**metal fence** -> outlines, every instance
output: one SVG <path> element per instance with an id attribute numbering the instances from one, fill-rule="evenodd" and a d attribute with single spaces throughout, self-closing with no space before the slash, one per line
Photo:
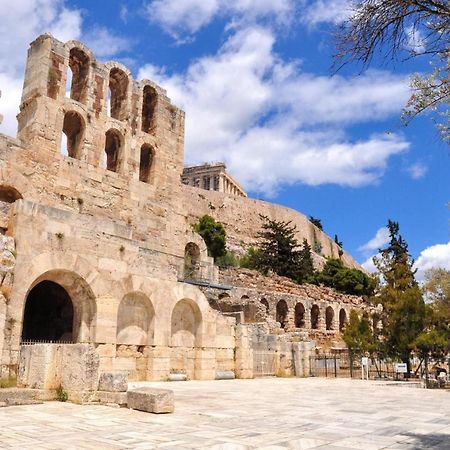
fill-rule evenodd
<path id="1" fill-rule="evenodd" d="M 367 377 L 373 379 L 402 379 L 403 375 L 396 373 L 395 368 L 395 362 L 383 361 L 371 358 L 366 359 L 367 364 L 363 369 L 362 358 L 353 356 L 348 352 L 339 352 L 341 353 L 321 354 L 310 356 L 310 376 L 317 377 L 352 378 L 358 378 Z"/>
<path id="2" fill-rule="evenodd" d="M 253 350 L 253 365 L 254 375 L 257 377 L 272 376 L 276 375 L 276 351 L 271 351 Z"/>
<path id="3" fill-rule="evenodd" d="M 58 341 L 50 340 L 23 340 L 20 345 L 23 346 L 28 346 L 38 344 L 65 344 L 63 345 L 71 344 L 75 344 L 75 342 L 71 341 L 66 341 L 56 340 Z"/>

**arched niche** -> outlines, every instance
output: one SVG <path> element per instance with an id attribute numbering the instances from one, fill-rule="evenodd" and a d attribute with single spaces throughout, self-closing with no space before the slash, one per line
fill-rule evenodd
<path id="1" fill-rule="evenodd" d="M 334 328 L 334 311 L 332 307 L 330 306 L 329 305 L 326 309 L 325 314 L 326 330 L 333 330 Z"/>
<path id="2" fill-rule="evenodd" d="M 82 147 L 82 143 L 84 135 L 85 125 L 84 121 L 80 114 L 74 111 L 67 111 L 64 116 L 61 144 L 61 154 L 74 158 L 80 159 Z"/>
<path id="3" fill-rule="evenodd" d="M 88 55 L 84 51 L 77 47 L 73 47 L 70 51 L 69 56 L 69 65 L 70 73 L 68 73 L 67 78 L 70 84 L 70 98 L 82 103 L 86 103 L 88 90 L 90 59 Z"/>
<path id="4" fill-rule="evenodd" d="M 154 319 L 155 315 L 153 306 L 150 300 L 145 294 L 138 292 L 133 292 L 126 295 L 121 301 L 119 305 L 117 321 L 117 330 L 116 343 L 128 345 L 152 345 L 153 341 L 154 327 Z"/>
<path id="5" fill-rule="evenodd" d="M 264 298 L 263 297 L 260 301 L 261 304 L 265 307 L 265 311 L 268 316 L 269 313 L 269 305 L 268 301 Z"/>
<path id="6" fill-rule="evenodd" d="M 157 95 L 156 89 L 149 85 L 145 85 L 143 89 L 142 117 L 142 131 L 151 134 L 155 134 L 156 128 L 156 120 L 155 115 L 158 95 Z"/>
<path id="7" fill-rule="evenodd" d="M 298 328 L 304 328 L 305 326 L 305 308 L 303 304 L 301 303 L 297 303 L 295 307 L 295 327 Z"/>
<path id="8" fill-rule="evenodd" d="M 26 295 L 23 316 L 22 339 L 41 340 L 70 340 L 76 342 L 92 342 L 95 338 L 95 328 L 96 304 L 95 297 L 88 283 L 76 273 L 64 270 L 55 269 L 44 273 L 33 282 Z M 72 317 L 72 325 L 69 330 L 70 317 Z M 73 311 L 69 315 L 70 305 Z M 64 333 L 59 335 L 62 328 Z M 44 331 L 40 326 L 48 329 Z M 48 319 L 45 323 L 45 315 Z"/>
<path id="9" fill-rule="evenodd" d="M 175 306 L 172 312 L 171 319 L 171 343 L 172 347 L 196 347 L 198 344 L 200 329 L 202 318 L 201 312 L 197 304 L 190 300 L 185 299 L 179 301 Z"/>
<path id="10" fill-rule="evenodd" d="M 18 190 L 11 186 L 5 185 L 0 185 L 0 202 L 9 203 L 13 203 L 18 200 L 23 198 L 21 193 Z"/>
<path id="11" fill-rule="evenodd" d="M 151 180 L 153 172 L 154 158 L 155 152 L 152 146 L 148 144 L 143 144 L 140 151 L 139 179 L 141 181 L 147 183 L 151 183 Z"/>
<path id="12" fill-rule="evenodd" d="M 288 307 L 286 301 L 284 300 L 279 300 L 276 306 L 276 321 L 280 323 L 281 324 L 281 328 L 285 328 L 287 324 L 288 311 Z"/>
<path id="13" fill-rule="evenodd" d="M 110 71 L 109 76 L 109 93 L 108 98 L 109 114 L 112 118 L 123 121 L 127 119 L 127 102 L 129 78 L 127 74 L 122 70 L 114 66 Z"/>
<path id="14" fill-rule="evenodd" d="M 339 331 L 343 332 L 342 331 L 346 328 L 345 327 L 347 320 L 347 315 L 345 309 L 341 308 L 339 312 Z"/>
<path id="15" fill-rule="evenodd" d="M 195 280 L 200 278 L 200 249 L 198 245 L 190 241 L 185 247 L 184 258 L 184 278 L 187 280 Z"/>
<path id="16" fill-rule="evenodd" d="M 123 136 L 117 129 L 111 129 L 106 132 L 105 145 L 105 156 L 106 162 L 103 167 L 108 170 L 114 172 L 118 172 L 120 167 L 120 160 L 122 151 L 123 143 Z"/>
<path id="17" fill-rule="evenodd" d="M 319 325 L 320 310 L 318 305 L 313 305 L 311 309 L 311 328 L 314 329 L 318 329 Z"/>

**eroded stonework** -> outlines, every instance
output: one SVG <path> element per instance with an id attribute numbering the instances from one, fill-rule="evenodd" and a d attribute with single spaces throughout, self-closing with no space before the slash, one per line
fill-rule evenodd
<path id="1" fill-rule="evenodd" d="M 303 330 L 302 345 L 292 348 L 291 332 L 297 332 L 289 292 L 273 294 L 268 300 L 269 313 L 262 308 L 261 288 L 243 288 L 235 278 L 232 295 L 254 295 L 258 307 L 250 318 L 240 318 L 211 306 L 213 300 L 227 290 L 200 236 L 194 233 L 191 225 L 206 212 L 225 224 L 232 250 L 242 252 L 255 242 L 261 213 L 279 220 L 291 220 L 298 226 L 298 238 L 321 243 L 323 256 L 336 256 L 339 250 L 330 238 L 312 225 L 305 216 L 287 208 L 223 192 L 207 191 L 182 184 L 184 140 L 184 113 L 170 102 L 165 90 L 148 80 L 135 81 L 127 68 L 117 62 L 100 63 L 81 42 L 61 43 L 46 33 L 35 40 L 29 48 L 20 112 L 18 138 L 0 137 L 0 366 L 3 374 L 17 371 L 21 348 L 35 343 L 56 342 L 62 345 L 89 344 L 99 357 L 99 373 L 126 373 L 130 380 L 165 380 L 176 373 L 188 378 L 213 379 L 220 373 L 234 373 L 236 377 L 246 378 L 255 376 L 254 343 L 270 342 L 272 335 L 291 360 L 284 366 L 279 352 L 278 361 L 283 370 L 295 370 L 292 355 L 297 351 L 310 351 L 311 330 Z M 305 289 L 305 311 L 316 303 L 334 305 L 333 336 L 340 333 L 336 317 L 342 304 L 348 314 L 350 306 L 361 307 L 356 300 L 322 298 L 329 291 Z M 285 320 L 276 315 L 274 304 L 282 294 L 287 300 L 288 310 Z M 341 259 L 349 266 L 358 266 L 345 252 Z M 323 330 L 323 317 L 319 314 L 318 331 Z M 202 292 L 201 286 L 210 286 L 214 293 Z"/>

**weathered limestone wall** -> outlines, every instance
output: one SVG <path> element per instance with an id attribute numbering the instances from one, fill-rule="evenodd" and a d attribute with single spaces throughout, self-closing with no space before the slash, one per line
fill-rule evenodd
<path id="1" fill-rule="evenodd" d="M 262 222 L 260 215 L 264 215 L 273 220 L 290 221 L 298 228 L 297 238 L 300 243 L 305 238 L 313 248 L 316 241 L 322 247 L 321 256 L 338 258 L 340 249 L 334 241 L 310 222 L 306 216 L 297 211 L 283 206 L 254 199 L 228 195 L 220 192 L 205 190 L 183 185 L 182 193 L 185 212 L 190 223 L 195 223 L 199 218 L 207 213 L 223 224 L 227 232 L 227 241 L 229 249 L 241 254 L 257 242 L 257 234 L 260 230 Z M 348 253 L 344 252 L 341 258 L 346 266 L 362 269 L 359 264 Z M 318 254 L 315 261 L 318 264 L 323 264 L 324 260 Z"/>

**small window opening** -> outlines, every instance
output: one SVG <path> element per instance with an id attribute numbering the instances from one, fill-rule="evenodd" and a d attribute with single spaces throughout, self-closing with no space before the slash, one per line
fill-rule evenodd
<path id="1" fill-rule="evenodd" d="M 74 158 L 80 158 L 80 154 L 81 144 L 83 136 L 83 122 L 81 117 L 78 113 L 70 111 L 66 113 L 64 117 L 62 138 L 61 139 L 61 154 Z"/>
<path id="2" fill-rule="evenodd" d="M 318 329 L 319 323 L 319 319 L 320 311 L 318 306 L 317 305 L 313 305 L 311 309 L 311 328 L 314 329 Z"/>
<path id="3" fill-rule="evenodd" d="M 282 300 L 281 300 L 277 303 L 276 310 L 276 321 L 280 323 L 281 327 L 281 328 L 285 328 L 287 324 L 288 311 L 288 307 L 286 301 Z"/>
<path id="4" fill-rule="evenodd" d="M 144 87 L 143 94 L 142 119 L 142 131 L 152 134 L 154 134 L 156 126 L 155 115 L 157 100 L 157 94 L 155 89 L 148 85 Z"/>
<path id="5" fill-rule="evenodd" d="M 141 147 L 140 159 L 140 163 L 139 180 L 143 182 L 149 183 L 150 179 L 153 162 L 154 157 L 154 153 L 152 147 L 146 144 Z"/>
<path id="6" fill-rule="evenodd" d="M 302 303 L 298 303 L 295 307 L 295 327 L 298 328 L 304 328 L 305 326 L 305 309 L 303 304 Z"/>
<path id="7" fill-rule="evenodd" d="M 109 100 L 109 115 L 113 118 L 119 120 L 126 120 L 126 104 L 128 85 L 129 80 L 127 74 L 123 71 L 117 68 L 113 68 L 110 72 L 109 81 L 109 94 L 108 92 Z"/>
<path id="8" fill-rule="evenodd" d="M 106 169 L 115 172 L 117 172 L 119 168 L 119 158 L 122 140 L 121 136 L 119 132 L 115 130 L 109 130 L 106 134 L 105 150 L 106 158 Z"/>
<path id="9" fill-rule="evenodd" d="M 85 103 L 87 98 L 87 93 L 89 69 L 90 61 L 88 55 L 80 49 L 74 48 L 70 50 L 69 62 L 69 66 L 72 73 L 70 92 L 70 98 L 80 102 Z"/>

